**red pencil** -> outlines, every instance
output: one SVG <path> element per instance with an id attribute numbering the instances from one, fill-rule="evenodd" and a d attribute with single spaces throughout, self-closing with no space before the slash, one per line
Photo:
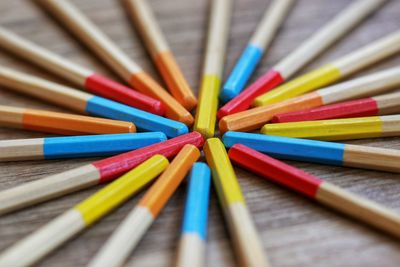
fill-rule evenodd
<path id="1" fill-rule="evenodd" d="M 285 186 L 319 202 L 359 220 L 399 238 L 400 238 L 400 216 L 393 211 L 373 202 L 358 196 L 343 189 L 318 178 L 301 170 L 259 152 L 243 145 L 237 144 L 230 149 L 228 154 L 232 162 L 265 178 Z"/>

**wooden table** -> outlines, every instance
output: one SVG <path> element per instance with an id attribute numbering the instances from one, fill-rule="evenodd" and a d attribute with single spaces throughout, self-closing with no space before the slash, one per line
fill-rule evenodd
<path id="1" fill-rule="evenodd" d="M 274 184 L 270 183 L 236 167 L 239 180 L 272 265 L 277 267 L 304 266 L 310 267 L 317 266 L 400 266 L 400 244 L 395 240 L 358 222 L 338 214 Z M 151 4 L 177 58 L 192 87 L 198 89 L 204 50 L 208 12 L 208 0 L 152 0 Z M 4 1 L 0 1 L 0 24 L 47 48 L 83 65 L 89 66 L 117 79 L 108 69 L 32 1 L 24 0 Z M 349 0 L 300 0 L 296 5 L 254 77 L 259 76 L 348 4 Z M 400 212 L 400 175 L 378 172 L 301 163 L 293 164 L 335 184 L 376 201 Z M 172 266 L 180 229 L 185 190 L 183 185 L 168 204 L 132 255 L 131 266 Z M 159 77 L 134 30 L 120 1 L 108 0 L 73 0 L 76 4 L 132 57 L 154 76 Z M 38 266 L 84 266 L 135 204 L 139 195 L 44 259 Z M 25 236 L 100 188 L 98 187 L 70 195 L 11 214 L 0 218 L 0 250 L 4 249 Z M 348 36 L 336 44 L 305 69 L 309 70 L 400 28 L 400 1 L 392 0 Z M 82 165 L 96 159 L 72 159 L 10 163 L 0 163 L 0 190 Z M 236 0 L 225 72 L 227 74 L 243 48 L 269 1 L 257 0 Z M 237 266 L 221 212 L 213 191 L 210 210 L 207 266 Z M 16 94 L 0 88 L 0 104 L 46 109 L 60 111 L 67 111 L 29 97 Z M 9 66 L 58 81 L 64 82 L 19 59 L 0 51 L 0 63 Z M 387 138 L 350 142 L 374 146 L 400 149 L 400 138 Z M 46 136 L 45 134 L 0 128 L 0 139 L 14 139 Z M 396 56 L 357 75 L 357 76 L 400 64 L 400 57 Z"/>

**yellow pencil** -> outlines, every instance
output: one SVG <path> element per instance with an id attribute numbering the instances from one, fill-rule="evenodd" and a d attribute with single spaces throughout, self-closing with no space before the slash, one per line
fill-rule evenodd
<path id="1" fill-rule="evenodd" d="M 48 254 L 69 239 L 84 229 L 88 227 L 105 215 L 124 202 L 156 177 L 169 165 L 167 160 L 164 156 L 156 155 L 135 168 L 71 209 L 67 211 L 25 238 L 9 248 L 0 255 L 0 266 L 8 266 L 19 267 L 30 266 Z"/>
<path id="2" fill-rule="evenodd" d="M 283 101 L 328 85 L 333 83 L 358 71 L 364 68 L 380 61 L 392 55 L 394 55 L 400 51 L 400 31 L 396 31 L 378 40 L 371 42 L 367 45 L 348 54 L 330 63 L 325 65 L 280 86 L 256 98 L 253 103 L 253 106 L 263 106 Z"/>
<path id="3" fill-rule="evenodd" d="M 209 138 L 214 136 L 219 94 L 222 76 L 225 53 L 228 38 L 229 26 L 231 15 L 232 0 L 215 0 L 211 2 L 211 10 L 208 34 L 208 39 L 206 51 L 206 55 L 203 70 L 203 76 L 201 84 L 199 99 L 196 114 L 194 126 L 194 130 L 200 132 L 204 137 Z"/>
<path id="4" fill-rule="evenodd" d="M 400 134 L 400 115 L 390 115 L 386 116 L 380 116 L 356 118 L 325 120 L 313 121 L 295 122 L 271 124 L 267 124 L 261 129 L 261 133 L 270 135 L 279 136 L 325 140 L 346 140 L 378 137 L 399 136 Z"/>
<path id="5" fill-rule="evenodd" d="M 258 234 L 246 205 L 245 200 L 231 163 L 229 159 L 223 143 L 217 138 L 210 138 L 205 142 L 204 151 L 207 162 L 211 169 L 214 184 L 231 233 L 241 266 L 250 267 L 265 267 L 269 266 L 268 261 Z"/>

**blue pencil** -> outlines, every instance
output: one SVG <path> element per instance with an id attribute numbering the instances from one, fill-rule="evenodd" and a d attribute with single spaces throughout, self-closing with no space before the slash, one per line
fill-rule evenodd
<path id="1" fill-rule="evenodd" d="M 332 165 L 353 167 L 394 172 L 400 173 L 400 150 L 388 149 L 356 145 L 352 145 L 339 143 L 275 136 L 271 136 L 259 134 L 236 132 L 226 132 L 223 137 L 223 142 L 226 147 L 231 147 L 236 144 L 242 144 L 256 150 L 277 158 L 310 162 Z"/>
<path id="2" fill-rule="evenodd" d="M 166 134 L 159 132 L 151 132 L 147 133 L 108 134 L 102 135 L 75 136 L 61 137 L 54 137 L 27 139 L 11 140 L 0 141 L 0 161 L 15 161 L 45 159 L 76 158 L 102 156 L 108 156 L 122 153 L 140 148 L 167 140 Z"/>
<path id="3" fill-rule="evenodd" d="M 179 245 L 176 266 L 181 267 L 189 266 L 196 267 L 200 267 L 204 266 L 204 262 L 208 214 L 209 194 L 210 191 L 211 175 L 209 167 L 204 163 L 194 163 L 189 179 L 188 190 L 184 214 L 182 230 L 182 234 Z"/>
<path id="4" fill-rule="evenodd" d="M 223 102 L 227 102 L 234 98 L 242 91 L 261 59 L 265 51 L 272 42 L 277 31 L 284 19 L 288 11 L 295 1 L 292 0 L 275 0 L 265 12 L 263 17 L 257 28 L 236 64 L 224 85 L 219 97 Z"/>

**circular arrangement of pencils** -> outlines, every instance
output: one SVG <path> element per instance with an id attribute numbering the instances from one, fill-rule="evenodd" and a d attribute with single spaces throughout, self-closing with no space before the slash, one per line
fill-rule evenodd
<path id="1" fill-rule="evenodd" d="M 135 29 L 159 75 L 160 81 L 147 71 L 79 7 L 80 2 L 68 0 L 38 0 L 37 7 L 45 12 L 60 31 L 66 31 L 89 53 L 114 72 L 116 77 L 104 75 L 72 58 L 65 57 L 0 24 L 0 49 L 21 63 L 43 70 L 48 76 L 40 76 L 2 64 L 0 68 L 0 89 L 69 110 L 70 113 L 17 106 L 0 102 L 0 127 L 36 132 L 37 137 L 0 140 L 0 161 L 3 168 L 15 161 L 21 166 L 29 161 L 69 160 L 89 158 L 86 163 L 54 171 L 48 175 L 3 187 L 0 191 L 0 217 L 10 218 L 22 211 L 32 212 L 32 221 L 42 216 L 32 209 L 44 204 L 74 197 L 74 193 L 92 189 L 94 193 L 57 212 L 57 216 L 0 251 L 0 267 L 21 267 L 37 265 L 57 250 L 61 251 L 66 242 L 83 233 L 119 208 L 129 209 L 96 248 L 96 252 L 85 262 L 86 266 L 99 267 L 139 266 L 130 258 L 166 206 L 182 186 L 186 199 L 180 199 L 182 210 L 173 212 L 174 218 L 179 214 L 179 231 L 167 224 L 162 230 L 177 233 L 168 245 L 174 248 L 174 260 L 161 266 L 191 267 L 214 266 L 207 258 L 209 248 L 209 216 L 220 216 L 219 230 L 225 229 L 229 238 L 232 259 L 227 262 L 246 267 L 293 266 L 289 263 L 275 263 L 275 254 L 285 254 L 284 245 L 267 246 L 269 238 L 280 238 L 277 234 L 269 237 L 268 228 L 278 227 L 267 219 L 261 234 L 256 209 L 268 210 L 269 198 L 262 199 L 263 206 L 252 209 L 252 192 L 245 190 L 239 173 L 248 172 L 259 178 L 260 190 L 268 190 L 267 184 L 327 207 L 336 217 L 341 215 L 380 237 L 397 240 L 400 236 L 400 212 L 347 189 L 303 169 L 301 162 L 326 166 L 334 173 L 335 165 L 355 170 L 374 171 L 380 176 L 400 173 L 400 149 L 367 145 L 347 141 L 371 138 L 397 138 L 400 133 L 400 66 L 388 67 L 365 74 L 357 74 L 362 70 L 400 55 L 400 20 L 397 16 L 397 29 L 373 39 L 366 35 L 366 42 L 306 72 L 305 67 L 326 51 L 331 49 L 391 1 L 387 0 L 359 0 L 347 2 L 342 9 L 276 60 L 268 71 L 260 75 L 256 68 L 270 60 L 273 45 L 279 45 L 278 37 L 285 29 L 285 24 L 299 5 L 307 5 L 309 0 L 270 0 L 260 19 L 231 69 L 225 67 L 236 0 L 208 0 L 206 33 L 197 91 L 191 86 L 175 56 L 178 52 L 163 31 L 150 0 L 125 0 L 119 3 L 131 28 Z M 209 212 L 214 194 L 220 208 Z M 23 173 L 9 173 L 13 176 L 30 176 L 28 170 Z M 305 228 L 295 235 L 312 235 Z M 272 217 L 280 216 L 279 210 L 270 210 Z M 8 235 L 1 229 L 0 238 Z M 155 253 L 153 261 L 160 263 Z"/>

